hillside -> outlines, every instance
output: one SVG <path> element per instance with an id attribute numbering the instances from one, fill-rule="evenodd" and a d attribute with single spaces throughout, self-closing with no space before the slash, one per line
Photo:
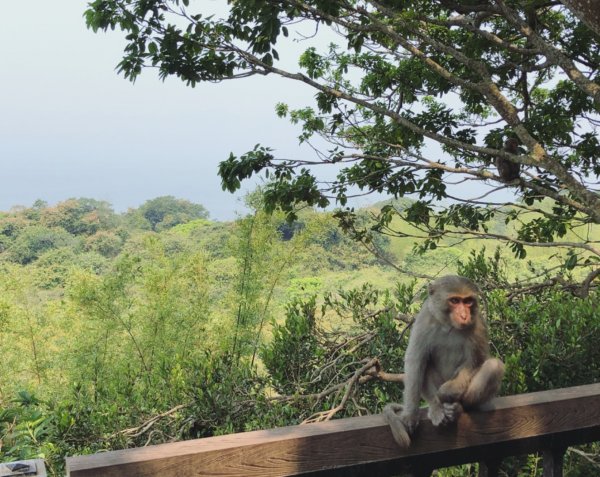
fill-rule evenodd
<path id="1" fill-rule="evenodd" d="M 320 393 L 327 382 L 337 384 L 360 363 L 377 356 L 388 369 L 401 369 L 406 336 L 398 340 L 399 317 L 416 311 L 424 279 L 414 280 L 414 276 L 461 272 L 493 284 L 530 273 L 534 267 L 490 246 L 483 253 L 481 240 L 444 243 L 423 255 L 414 252 L 414 238 L 372 234 L 366 247 L 342 234 L 332 213 L 303 210 L 294 223 L 287 223 L 281 214 L 268 215 L 258 210 L 233 222 L 211 221 L 204 207 L 171 197 L 159 197 L 119 215 L 108 204 L 92 199 L 71 199 L 52 206 L 42 202 L 0 213 L 0 419 L 0 456 L 3 460 L 44 456 L 50 464 L 51 475 L 61 475 L 63 456 L 299 422 L 312 416 L 318 404 L 326 409 L 336 404 L 336 394 L 327 394 L 319 404 L 287 397 L 275 405 L 274 396 Z M 560 385 L 591 382 L 599 370 L 584 364 L 589 353 L 597 353 L 593 336 L 599 326 L 593 305 L 596 295 L 580 301 L 552 289 L 509 302 L 503 290 L 490 290 L 487 304 L 496 350 L 508 365 L 505 391 L 511 393 L 543 388 L 550 382 Z M 376 411 L 382 402 L 398 398 L 400 389 L 383 382 L 364 387 L 342 415 Z M 531 251 L 544 267 L 552 264 L 554 251 Z M 376 207 L 355 211 L 367 230 Z M 554 319 L 567 313 L 572 315 L 570 327 L 554 326 Z M 557 374 L 555 365 L 579 356 L 568 370 Z M 401 234 L 412 231 L 397 221 L 391 225 Z M 163 422 L 155 427 L 155 416 L 166 413 Z M 502 232 L 502 222 L 492 224 Z M 366 249 L 377 248 L 378 257 Z"/>

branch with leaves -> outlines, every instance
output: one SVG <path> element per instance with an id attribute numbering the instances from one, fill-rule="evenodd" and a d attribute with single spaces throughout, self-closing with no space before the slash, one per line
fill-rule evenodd
<path id="1" fill-rule="evenodd" d="M 277 107 L 278 114 L 301 126 L 300 142 L 312 144 L 316 159 L 278 159 L 268 147 L 259 146 L 243 155 L 232 154 L 219 168 L 224 190 L 236 191 L 247 178 L 263 173 L 270 181 L 265 190 L 266 210 L 283 209 L 293 221 L 299 206 L 328 207 L 333 203 L 346 210 L 345 221 L 353 214 L 347 203 L 353 196 L 377 193 L 414 200 L 414 206 L 397 217 L 422 230 L 424 248 L 461 234 L 508 243 L 518 258 L 525 258 L 529 244 L 550 247 L 560 243 L 572 250 L 584 250 L 580 263 L 587 263 L 586 277 L 598 267 L 595 240 L 571 240 L 577 226 L 589 225 L 592 237 L 600 232 L 600 142 L 596 131 L 600 124 L 600 50 L 593 16 L 582 18 L 580 2 L 495 1 L 474 5 L 444 0 L 407 1 L 400 8 L 388 2 L 373 0 L 345 0 L 326 2 L 315 0 L 267 0 L 231 3 L 222 17 L 195 12 L 187 0 L 97 0 L 90 3 L 85 18 L 94 31 L 118 27 L 126 31 L 128 44 L 118 70 L 133 81 L 147 67 L 157 67 L 161 78 L 174 75 L 193 86 L 199 82 L 241 78 L 253 75 L 274 75 L 308 85 L 316 91 L 316 105 L 291 111 L 284 104 Z M 300 71 L 285 67 L 286 42 L 308 38 L 319 46 L 308 46 L 299 59 Z M 506 182 L 494 169 L 499 160 L 521 168 L 519 179 Z M 506 230 L 498 234 L 487 231 L 500 203 L 505 209 Z M 339 168 L 335 181 L 319 181 L 317 164 Z M 371 227 L 374 232 L 389 225 L 392 210 L 384 210 Z M 340 39 L 340 45 L 318 43 L 319 34 L 328 29 Z M 474 193 L 460 186 L 468 182 L 478 184 Z M 538 215 L 528 215 L 523 206 L 543 211 Z M 509 139 L 518 145 L 512 149 L 503 146 Z"/>

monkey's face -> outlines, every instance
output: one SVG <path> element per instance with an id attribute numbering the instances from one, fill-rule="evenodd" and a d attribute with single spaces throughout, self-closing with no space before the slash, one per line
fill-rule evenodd
<path id="1" fill-rule="evenodd" d="M 464 277 L 450 275 L 439 278 L 429 285 L 428 308 L 430 312 L 440 323 L 449 324 L 456 329 L 462 330 L 472 327 L 479 318 L 478 311 L 478 288 L 473 282 Z"/>
<path id="2" fill-rule="evenodd" d="M 474 314 L 476 306 L 476 299 L 472 294 L 460 295 L 448 295 L 447 303 L 450 319 L 452 326 L 458 329 L 463 329 L 472 326 Z"/>

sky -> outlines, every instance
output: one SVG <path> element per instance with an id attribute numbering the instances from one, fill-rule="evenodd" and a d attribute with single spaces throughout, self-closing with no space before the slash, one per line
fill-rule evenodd
<path id="1" fill-rule="evenodd" d="M 232 153 L 239 156 L 259 144 L 272 147 L 279 158 L 315 159 L 313 150 L 298 143 L 299 127 L 275 115 L 275 104 L 284 102 L 295 108 L 313 104 L 315 91 L 304 84 L 272 76 L 256 77 L 213 84 L 207 83 L 191 88 L 176 78 L 161 81 L 154 70 L 145 70 L 134 84 L 117 74 L 116 67 L 122 56 L 125 42 L 122 31 L 94 32 L 86 28 L 83 16 L 88 0 L 31 0 L 19 2 L 0 0 L 2 8 L 0 15 L 0 212 L 15 206 L 31 206 L 38 198 L 53 204 L 71 198 L 85 197 L 110 202 L 116 211 L 123 212 L 156 197 L 170 195 L 202 204 L 214 220 L 231 220 L 245 212 L 243 197 L 260 183 L 259 179 L 244 182 L 237 194 L 222 191 L 217 165 Z M 318 38 L 278 45 L 284 68 L 298 72 L 297 57 L 311 44 L 322 47 L 339 38 L 320 30 Z M 190 9 L 208 14 L 224 9 L 225 0 L 191 0 Z M 476 182 L 448 187 L 451 194 L 480 196 L 482 186 Z M 355 199 L 351 205 L 360 206 L 386 198 L 381 195 Z M 498 200 L 511 200 L 509 189 L 503 189 L 491 198 Z M 336 171 L 319 169 L 320 178 L 332 179 Z M 427 152 L 432 158 L 442 154 L 437 146 Z M 302 31 L 305 36 L 314 32 Z"/>
<path id="2" fill-rule="evenodd" d="M 233 153 L 240 156 L 258 143 L 275 148 L 279 156 L 298 158 L 311 152 L 298 146 L 298 127 L 275 115 L 275 105 L 282 101 L 296 107 L 310 104 L 315 92 L 301 84 L 273 77 L 252 78 L 215 84 L 201 84 L 192 89 L 175 78 L 160 81 L 154 71 L 148 70 L 133 84 L 117 73 L 115 68 L 122 56 L 124 41 L 121 32 L 94 33 L 86 28 L 83 15 L 87 2 L 82 0 L 30 0 L 24 3 L 1 0 L 2 10 L 0 21 L 0 210 L 7 210 L 16 205 L 30 206 L 38 198 L 53 204 L 72 197 L 85 197 L 109 201 L 119 213 L 158 196 L 171 195 L 205 205 L 215 220 L 232 220 L 243 208 L 243 195 L 254 188 L 255 183 L 244 184 L 241 192 L 234 195 L 222 190 L 217 171 L 218 163 Z M 201 0 L 206 5 L 217 5 L 220 0 Z"/>

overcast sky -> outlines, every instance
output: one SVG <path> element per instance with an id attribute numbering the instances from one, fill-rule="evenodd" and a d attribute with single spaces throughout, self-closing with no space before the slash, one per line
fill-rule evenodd
<path id="1" fill-rule="evenodd" d="M 38 198 L 53 203 L 72 197 L 88 197 L 108 201 L 119 211 L 138 206 L 146 200 L 163 195 L 172 195 L 203 204 L 214 219 L 227 220 L 235 217 L 235 211 L 242 209 L 239 198 L 221 190 L 216 166 L 232 152 L 242 154 L 258 143 L 273 146 L 281 156 L 299 157 L 297 129 L 274 114 L 275 103 L 282 101 L 298 106 L 311 103 L 314 92 L 303 85 L 275 78 L 254 78 L 217 84 L 202 84 L 193 89 L 173 78 L 161 83 L 154 71 L 145 71 L 134 85 L 116 73 L 115 67 L 121 57 L 124 43 L 121 32 L 94 33 L 86 28 L 82 15 L 88 2 L 81 0 L 31 0 L 26 2 L 1 0 L 0 31 L 0 211 L 15 205 L 30 205 Z M 204 0 L 199 4 L 215 4 L 215 0 Z"/>

